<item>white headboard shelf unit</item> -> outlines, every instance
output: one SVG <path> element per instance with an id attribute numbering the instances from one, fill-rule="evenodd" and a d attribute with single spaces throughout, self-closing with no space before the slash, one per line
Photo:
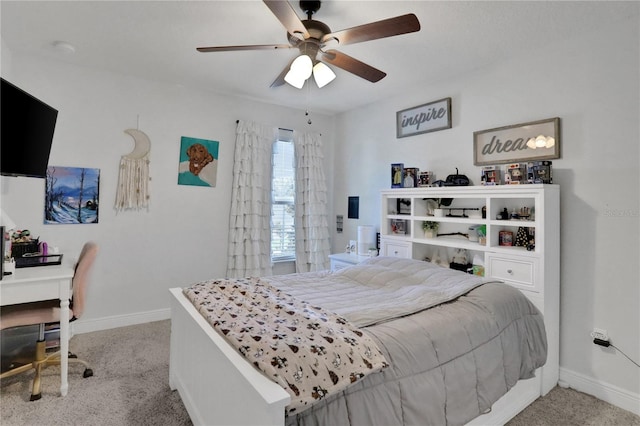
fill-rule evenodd
<path id="1" fill-rule="evenodd" d="M 452 256 L 455 249 L 459 248 L 467 250 L 469 262 L 475 257 L 483 260 L 485 277 L 503 281 L 521 290 L 544 314 L 548 343 L 548 362 L 542 370 L 541 395 L 545 394 L 558 383 L 559 343 L 559 267 L 560 244 L 559 213 L 559 186 L 543 184 L 522 184 L 520 185 L 405 188 L 381 190 L 380 255 L 404 257 L 423 260 L 445 255 Z M 501 233 L 512 237 L 513 245 L 521 227 L 534 239 L 534 247 L 501 245 Z M 439 236 L 426 238 L 422 225 L 423 221 L 437 222 Z M 472 235 L 476 228 L 483 226 L 486 230 L 486 242 L 474 241 L 463 234 Z M 432 210 L 441 200 L 447 200 L 442 206 L 444 216 L 433 216 Z M 505 210 L 509 215 L 505 220 L 499 217 Z M 513 212 L 524 217 L 511 218 Z M 486 218 L 481 217 L 484 209 Z"/>

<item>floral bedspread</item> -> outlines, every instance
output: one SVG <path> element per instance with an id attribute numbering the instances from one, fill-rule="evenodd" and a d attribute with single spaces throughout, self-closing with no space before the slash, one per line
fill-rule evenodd
<path id="1" fill-rule="evenodd" d="M 291 396 L 291 402 L 287 409 L 287 414 L 298 413 L 311 406 L 314 402 L 341 391 L 353 383 L 388 366 L 384 356 L 372 338 L 340 316 L 292 297 L 258 278 L 211 280 L 199 283 L 183 290 L 185 294 L 208 322 L 257 368 L 284 388 Z"/>

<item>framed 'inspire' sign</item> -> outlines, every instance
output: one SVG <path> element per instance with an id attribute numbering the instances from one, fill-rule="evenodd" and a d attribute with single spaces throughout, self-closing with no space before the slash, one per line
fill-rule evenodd
<path id="1" fill-rule="evenodd" d="M 439 100 L 396 112 L 397 134 L 397 138 L 400 138 L 450 128 L 452 127 L 451 112 L 451 98 L 446 98 Z"/>

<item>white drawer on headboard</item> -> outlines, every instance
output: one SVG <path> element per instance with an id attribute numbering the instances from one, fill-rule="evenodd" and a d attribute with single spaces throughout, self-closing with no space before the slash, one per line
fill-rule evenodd
<path id="1" fill-rule="evenodd" d="M 492 253 L 487 253 L 486 259 L 487 263 L 487 276 L 507 283 L 521 289 L 540 293 L 541 285 L 538 275 L 538 265 L 539 263 L 537 258 Z"/>
<path id="2" fill-rule="evenodd" d="M 381 255 L 386 256 L 404 258 L 411 258 L 411 244 L 410 242 L 381 239 Z"/>

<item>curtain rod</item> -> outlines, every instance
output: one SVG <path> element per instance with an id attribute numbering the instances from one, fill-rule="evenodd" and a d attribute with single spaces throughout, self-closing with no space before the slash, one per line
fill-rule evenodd
<path id="1" fill-rule="evenodd" d="M 279 130 L 284 130 L 293 132 L 295 130 L 291 129 L 283 128 L 279 128 Z M 239 124 L 239 121 L 241 120 L 236 120 L 236 124 Z"/>

